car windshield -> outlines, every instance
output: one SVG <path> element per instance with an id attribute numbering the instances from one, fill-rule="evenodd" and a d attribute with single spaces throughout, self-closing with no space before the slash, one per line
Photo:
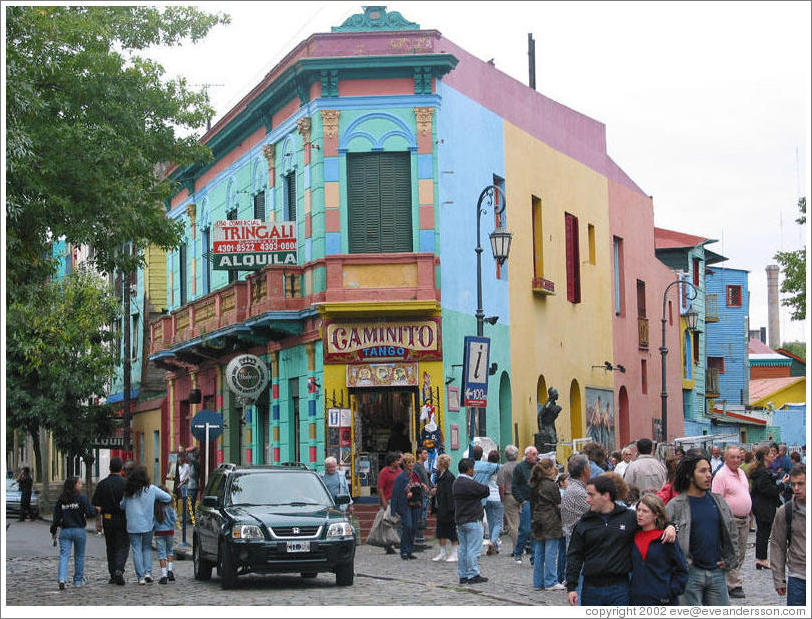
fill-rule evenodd
<path id="1" fill-rule="evenodd" d="M 235 477 L 230 484 L 230 505 L 308 505 L 328 507 L 333 507 L 333 501 L 321 482 L 315 475 L 294 472 L 274 471 L 275 472 L 245 474 Z"/>
<path id="2" fill-rule="evenodd" d="M 6 491 L 17 492 L 19 491 L 19 486 L 17 481 L 13 479 L 6 479 Z"/>

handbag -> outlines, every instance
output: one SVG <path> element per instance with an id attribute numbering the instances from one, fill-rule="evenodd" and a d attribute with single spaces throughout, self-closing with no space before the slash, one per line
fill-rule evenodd
<path id="1" fill-rule="evenodd" d="M 391 502 L 385 509 L 382 519 L 385 523 L 391 526 L 396 526 L 400 524 L 401 518 L 399 514 L 391 512 Z"/>
<path id="2" fill-rule="evenodd" d="M 399 543 L 399 537 L 394 525 L 386 521 L 385 514 L 389 512 L 388 507 L 387 510 L 381 509 L 377 513 L 367 538 L 366 543 L 370 545 L 384 547 L 393 545 Z"/>

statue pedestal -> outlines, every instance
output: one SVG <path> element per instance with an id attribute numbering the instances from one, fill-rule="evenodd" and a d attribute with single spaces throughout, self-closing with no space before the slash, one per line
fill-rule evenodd
<path id="1" fill-rule="evenodd" d="M 549 436 L 541 433 L 534 433 L 534 444 L 536 448 L 540 454 L 556 451 L 556 443 L 549 443 Z"/>

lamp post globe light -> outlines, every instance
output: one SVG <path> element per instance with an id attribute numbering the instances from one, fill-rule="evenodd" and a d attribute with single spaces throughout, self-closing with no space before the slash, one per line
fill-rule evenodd
<path id="1" fill-rule="evenodd" d="M 481 191 L 477 204 L 477 244 L 475 249 L 477 260 L 477 307 L 476 311 L 477 331 L 477 336 L 481 338 L 484 334 L 484 326 L 485 318 L 482 297 L 482 276 L 481 255 L 483 251 L 481 244 L 481 215 L 486 212 L 488 208 L 492 208 L 494 215 L 501 216 L 505 210 L 506 205 L 504 197 L 504 191 L 494 185 L 489 185 Z M 494 260 L 500 265 L 504 264 L 509 255 L 512 235 L 505 227 L 501 217 L 498 226 L 489 236 Z M 472 408 L 470 412 L 469 429 L 469 457 L 472 457 L 475 421 L 475 416 L 479 415 L 480 408 Z M 496 323 L 495 319 L 491 324 Z"/>
<path id="2" fill-rule="evenodd" d="M 666 369 L 667 365 L 666 360 L 668 349 L 666 346 L 666 326 L 667 322 L 666 311 L 666 300 L 668 292 L 673 286 L 681 284 L 688 287 L 691 293 L 686 295 L 687 300 L 692 300 L 696 298 L 699 292 L 698 288 L 688 281 L 682 279 L 678 279 L 670 283 L 666 287 L 663 293 L 663 308 L 661 321 L 662 329 L 661 328 L 662 337 L 660 350 L 661 356 L 661 425 L 662 441 L 668 443 L 667 420 L 667 390 Z M 698 314 L 695 310 L 691 309 L 684 314 L 688 330 L 695 332 L 697 328 Z"/>

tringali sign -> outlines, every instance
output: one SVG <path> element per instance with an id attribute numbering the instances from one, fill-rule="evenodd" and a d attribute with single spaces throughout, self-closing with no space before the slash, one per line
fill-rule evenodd
<path id="1" fill-rule="evenodd" d="M 258 270 L 267 265 L 275 264 L 292 265 L 297 264 L 297 243 L 295 222 L 266 222 L 257 219 L 253 220 L 222 220 L 214 222 L 212 256 L 214 270 Z"/>

